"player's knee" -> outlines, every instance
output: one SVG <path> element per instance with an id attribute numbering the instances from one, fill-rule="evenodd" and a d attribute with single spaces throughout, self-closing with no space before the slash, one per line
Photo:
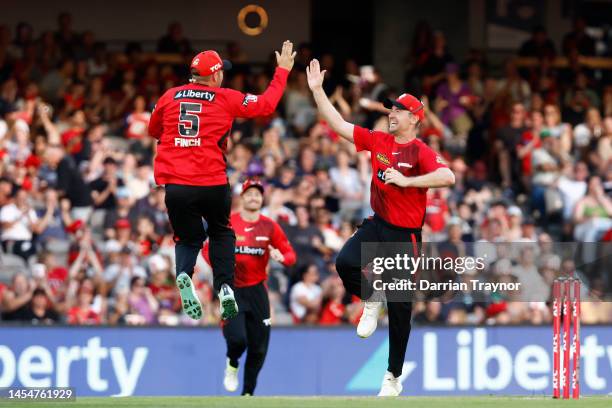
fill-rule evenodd
<path id="1" fill-rule="evenodd" d="M 229 347 L 235 349 L 244 350 L 247 346 L 247 340 L 245 336 L 233 335 L 235 336 L 227 336 L 227 342 Z"/>

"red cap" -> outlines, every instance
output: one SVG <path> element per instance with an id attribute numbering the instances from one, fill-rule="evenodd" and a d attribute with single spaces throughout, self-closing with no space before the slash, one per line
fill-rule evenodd
<path id="1" fill-rule="evenodd" d="M 222 60 L 217 52 L 212 50 L 209 50 L 198 53 L 193 59 L 190 67 L 192 71 L 196 71 L 198 76 L 209 76 L 222 69 L 225 70 L 229 70 L 232 66 L 231 62 L 227 60 Z"/>
<path id="2" fill-rule="evenodd" d="M 414 96 L 407 93 L 403 93 L 405 94 L 400 95 L 396 100 L 388 99 L 384 102 L 384 106 L 390 110 L 393 105 L 402 110 L 406 110 L 410 112 L 421 120 L 425 119 L 425 112 L 423 103 L 418 99 Z"/>
<path id="3" fill-rule="evenodd" d="M 82 220 L 78 219 L 74 221 L 69 225 L 65 227 L 66 232 L 67 232 L 71 234 L 74 234 L 84 226 L 84 224 Z"/>
<path id="4" fill-rule="evenodd" d="M 245 193 L 249 188 L 254 187 L 258 189 L 263 195 L 264 191 L 264 187 L 263 184 L 259 179 L 255 178 L 249 178 L 242 183 L 242 188 L 241 195 Z"/>
<path id="5" fill-rule="evenodd" d="M 118 229 L 127 229 L 131 228 L 130 221 L 127 219 L 118 219 L 115 224 L 115 228 Z"/>

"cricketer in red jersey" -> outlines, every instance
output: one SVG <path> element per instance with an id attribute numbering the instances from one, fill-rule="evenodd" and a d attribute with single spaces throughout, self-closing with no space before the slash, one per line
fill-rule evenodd
<path id="1" fill-rule="evenodd" d="M 336 268 L 348 292 L 361 297 L 365 302 L 365 307 L 357 328 L 357 334 L 365 339 L 375 331 L 385 293 L 375 292 L 371 284 L 363 277 L 362 270 L 370 260 L 362 265 L 361 249 L 362 243 L 371 242 L 387 243 L 398 242 L 409 242 L 416 250 L 421 239 L 421 229 L 425 217 L 427 188 L 454 185 L 454 175 L 440 157 L 422 141 L 416 138 L 419 125 L 425 116 L 424 105 L 412 95 L 403 94 L 396 100 L 390 100 L 384 105 L 389 111 L 389 133 L 373 131 L 346 122 L 329 101 L 322 87 L 325 71 L 321 72 L 319 63 L 315 58 L 307 68 L 308 83 L 320 113 L 332 129 L 342 137 L 355 144 L 357 151 L 366 150 L 370 152 L 373 175 L 371 185 L 371 205 L 375 214 L 371 219 L 366 219 L 358 230 L 345 244 L 336 258 Z M 412 302 L 390 300 L 387 304 L 389 323 L 389 350 L 388 369 L 383 379 L 379 396 L 398 396 L 403 389 L 400 379 L 411 327 Z"/>
<path id="2" fill-rule="evenodd" d="M 258 179 L 247 179 L 242 186 L 242 210 L 231 215 L 232 226 L 236 233 L 237 239 L 235 252 L 237 261 L 234 281 L 235 293 L 239 308 L 238 316 L 223 323 L 223 332 L 227 346 L 227 359 L 223 386 L 232 393 L 238 388 L 238 360 L 247 349 L 247 356 L 244 373 L 243 395 L 254 393 L 258 374 L 262 366 L 267 352 L 270 332 L 270 306 L 266 286 L 268 261 L 271 258 L 287 267 L 293 265 L 296 260 L 296 255 L 281 227 L 274 221 L 260 214 L 263 201 L 263 186 Z M 208 261 L 208 245 L 204 245 L 203 257 Z"/>
<path id="3" fill-rule="evenodd" d="M 210 239 L 210 259 L 213 270 L 215 290 L 219 293 L 222 319 L 234 318 L 238 312 L 232 288 L 235 263 L 234 249 L 235 235 L 230 225 L 231 191 L 226 174 L 226 157 L 227 139 L 230 134 L 233 118 L 252 118 L 272 114 L 282 96 L 288 75 L 293 66 L 295 54 L 292 43 L 286 40 L 280 53 L 276 52 L 278 66 L 270 85 L 262 95 L 252 95 L 221 87 L 224 70 L 231 68 L 231 62 L 222 60 L 215 51 L 204 51 L 195 56 L 191 64 L 192 77 L 189 84 L 169 89 L 160 97 L 149 122 L 149 134 L 159 140 L 154 165 L 155 183 L 165 185 L 168 213 L 174 232 L 176 259 L 177 283 L 181 297 L 183 309 L 192 319 L 201 319 L 202 307 L 196 294 L 191 279 L 197 256 L 207 235 Z M 206 221 L 206 231 L 202 219 Z"/>

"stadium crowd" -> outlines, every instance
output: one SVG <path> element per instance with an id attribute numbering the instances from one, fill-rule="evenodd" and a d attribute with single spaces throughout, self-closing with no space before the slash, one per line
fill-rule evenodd
<path id="1" fill-rule="evenodd" d="M 57 31 L 38 32 L 25 21 L 14 27 L 0 26 L 0 312 L 2 321 L 81 324 L 196 324 L 181 314 L 178 293 L 174 285 L 173 237 L 165 209 L 163 186 L 154 185 L 152 166 L 156 142 L 147 135 L 148 119 L 158 97 L 168 88 L 188 81 L 188 63 L 194 52 L 179 23 L 173 23 L 158 43 L 158 52 L 178 54 L 183 64 L 158 63 L 136 43 L 128 43 L 124 53 L 109 52 L 91 31 L 75 32 L 70 13 L 59 15 Z M 575 271 L 586 283 L 584 297 L 592 301 L 583 307 L 583 323 L 612 322 L 612 308 L 598 300 L 612 289 L 610 275 L 573 261 L 542 255 L 540 247 L 554 241 L 601 242 L 612 241 L 612 88 L 609 71 L 591 70 L 579 64 L 579 55 L 596 55 L 596 43 L 585 31 L 584 20 L 578 20 L 558 51 L 541 26 L 520 49 L 519 55 L 538 58 L 538 65 L 525 69 L 509 58 L 498 76 L 483 53 L 474 49 L 466 56 L 451 55 L 444 34 L 423 23 L 416 28 L 407 62 L 405 90 L 389 87 L 374 66 L 359 66 L 355 60 L 338 61 L 330 54 L 317 55 L 329 75 L 324 85 L 334 104 L 350 122 L 385 131 L 388 122 L 381 101 L 405 91 L 421 96 L 427 112 L 419 136 L 446 158 L 458 181 L 452 189 L 430 190 L 422 241 L 451 244 L 459 254 L 469 242 L 533 242 L 541 246 L 523 250 L 516 259 L 495 259 L 493 269 L 501 281 L 534 271 L 548 288 L 555 274 Z M 266 183 L 264 214 L 280 222 L 297 253 L 298 264 L 288 270 L 271 262 L 269 283 L 276 324 L 322 324 L 356 323 L 362 310 L 358 300 L 348 298 L 334 268 L 334 256 L 364 217 L 370 216 L 369 189 L 371 173 L 368 155 L 359 154 L 318 119 L 303 69 L 315 54 L 309 44 L 301 44 L 283 101 L 274 115 L 264 120 L 237 120 L 233 126 L 228 154 L 230 184 L 238 187 L 247 176 L 260 176 Z M 550 321 L 550 308 L 545 302 L 514 302 L 495 292 L 487 302 L 468 302 L 465 297 L 446 302 L 418 302 L 415 308 L 415 323 L 481 324 L 538 323 Z M 224 85 L 244 92 L 261 93 L 268 83 L 274 65 L 251 65 L 238 43 L 230 43 L 223 54 L 235 64 Z M 218 303 L 210 283 L 210 268 L 200 259 L 195 278 L 206 313 L 200 324 L 218 324 Z M 584 246 L 581 257 L 586 260 L 603 255 L 607 245 Z M 567 56 L 569 63 L 565 68 L 552 67 L 555 55 Z M 235 188 L 235 208 L 239 206 L 239 191 Z"/>

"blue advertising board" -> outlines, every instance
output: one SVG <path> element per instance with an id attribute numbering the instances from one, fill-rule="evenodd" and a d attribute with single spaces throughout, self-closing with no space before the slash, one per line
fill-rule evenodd
<path id="1" fill-rule="evenodd" d="M 140 395 L 226 395 L 222 383 L 225 360 L 225 345 L 219 329 L 176 328 L 12 327 L 0 326 L 0 387 L 21 386 L 73 386 L 79 396 Z M 474 395 L 479 394 L 550 395 L 552 384 L 552 335 L 550 327 L 419 327 L 412 330 L 403 375 L 404 395 Z M 357 337 L 352 327 L 340 328 L 273 328 L 267 360 L 260 375 L 257 391 L 258 395 L 371 395 L 377 392 L 386 367 L 388 341 L 387 330 L 382 327 L 371 337 L 365 340 Z M 612 326 L 587 326 L 582 328 L 581 390 L 584 395 L 606 394 L 612 391 Z"/>

